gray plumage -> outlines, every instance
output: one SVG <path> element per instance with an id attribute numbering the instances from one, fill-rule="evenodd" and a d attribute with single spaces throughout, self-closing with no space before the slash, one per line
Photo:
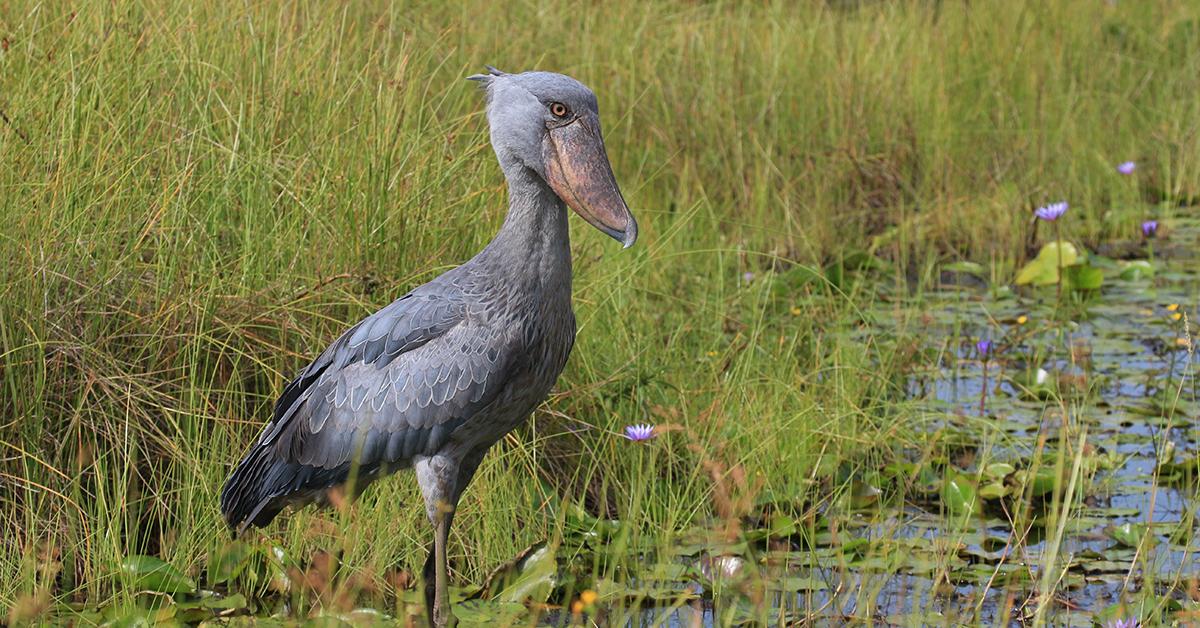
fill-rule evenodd
<path id="1" fill-rule="evenodd" d="M 220 505 L 232 530 L 268 524 L 285 506 L 322 501 L 331 489 L 353 479 L 356 491 L 389 472 L 414 465 L 431 522 L 449 527 L 453 508 L 489 447 L 524 420 L 547 395 L 567 361 L 576 331 L 571 302 L 571 264 L 566 205 L 627 246 L 636 238 L 636 225 L 617 189 L 602 143 L 595 96 L 580 83 L 566 76 L 541 72 L 508 75 L 489 67 L 489 74 L 472 76 L 486 88 L 491 141 L 509 186 L 509 209 L 505 222 L 493 241 L 472 259 L 416 289 L 351 327 L 291 382 L 275 404 L 273 417 L 226 483 Z M 436 606 L 431 583 L 434 552 L 426 563 L 427 599 Z M 435 545 L 444 544 L 444 530 L 439 527 Z"/>
<path id="2" fill-rule="evenodd" d="M 222 503 L 231 526 L 266 525 L 283 506 L 321 500 L 323 491 L 347 481 L 356 463 L 358 490 L 380 473 L 410 466 L 416 456 L 430 456 L 444 449 L 464 454 L 477 447 L 485 448 L 515 426 L 546 394 L 564 365 L 572 343 L 575 323 L 570 305 L 570 275 L 549 265 L 531 281 L 512 281 L 512 271 L 522 274 L 522 265 L 507 266 L 507 257 L 496 250 L 500 238 L 474 259 L 402 297 L 349 329 L 287 387 L 275 406 L 275 416 L 227 484 Z M 521 287 L 534 288 L 542 296 L 535 301 L 522 293 Z M 257 474 L 275 479 L 276 483 L 262 483 Z"/>

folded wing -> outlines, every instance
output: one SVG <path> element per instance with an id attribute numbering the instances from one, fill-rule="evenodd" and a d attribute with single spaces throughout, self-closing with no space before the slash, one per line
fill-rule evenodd
<path id="1" fill-rule="evenodd" d="M 287 386 L 275 406 L 274 417 L 227 482 L 222 494 L 222 509 L 231 528 L 266 524 L 289 502 L 306 501 L 315 492 L 345 482 L 354 470 L 361 476 L 405 466 L 416 455 L 436 452 L 458 427 L 495 399 L 521 353 L 505 329 L 471 316 L 465 300 L 448 294 L 414 292 L 396 301 L 349 329 Z"/>

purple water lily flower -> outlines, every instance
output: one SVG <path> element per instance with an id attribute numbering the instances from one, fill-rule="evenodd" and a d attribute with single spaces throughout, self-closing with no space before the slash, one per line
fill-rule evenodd
<path id="1" fill-rule="evenodd" d="M 1126 175 L 1130 175 L 1135 171 L 1136 167 L 1136 163 L 1132 161 L 1126 161 L 1116 166 L 1116 170 L 1121 174 Z"/>
<path id="2" fill-rule="evenodd" d="M 990 355 L 992 347 L 992 342 L 989 340 L 981 340 L 976 343 L 976 348 L 979 355 L 982 359 L 987 359 Z"/>
<path id="3" fill-rule="evenodd" d="M 625 432 L 625 437 L 631 441 L 638 442 L 648 440 L 655 437 L 654 425 L 646 424 L 626 425 Z"/>
<path id="4" fill-rule="evenodd" d="M 1158 221 L 1154 220 L 1143 221 L 1141 228 L 1143 235 L 1147 238 L 1151 238 L 1155 236 L 1158 228 Z"/>
<path id="5" fill-rule="evenodd" d="M 1131 617 L 1127 618 L 1117 618 L 1109 621 L 1104 624 L 1104 628 L 1140 628 L 1140 623 L 1134 618 Z"/>
<path id="6" fill-rule="evenodd" d="M 1062 201 L 1054 203 L 1035 209 L 1035 215 L 1043 221 L 1054 222 L 1068 210 L 1068 202 Z"/>

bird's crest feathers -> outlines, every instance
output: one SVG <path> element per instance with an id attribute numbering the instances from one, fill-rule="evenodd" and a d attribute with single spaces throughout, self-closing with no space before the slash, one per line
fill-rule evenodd
<path id="1" fill-rule="evenodd" d="M 490 65 L 484 65 L 487 72 L 486 74 L 474 74 L 466 77 L 468 80 L 480 82 L 482 87 L 487 88 L 496 77 L 506 76 L 506 73 Z"/>

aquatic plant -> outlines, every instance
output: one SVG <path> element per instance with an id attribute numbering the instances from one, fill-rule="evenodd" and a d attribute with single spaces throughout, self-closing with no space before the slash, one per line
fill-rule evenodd
<path id="1" fill-rule="evenodd" d="M 1146 241 L 1148 263 L 1152 272 L 1155 252 L 1154 248 L 1154 239 L 1156 238 L 1159 225 L 1157 220 L 1146 220 L 1141 225 L 1141 229 L 1143 237 Z"/>
<path id="2" fill-rule="evenodd" d="M 1055 222 L 1068 210 L 1069 206 L 1065 200 L 1060 202 L 1052 203 L 1048 205 L 1037 208 L 1034 213 L 1038 219 L 1049 222 Z"/>
<path id="3" fill-rule="evenodd" d="M 976 350 L 983 365 L 982 380 L 980 394 L 980 416 L 986 416 L 986 404 L 988 388 L 988 362 L 992 349 L 992 342 L 986 339 L 982 339 L 976 343 Z"/>
<path id="4" fill-rule="evenodd" d="M 1058 219 L 1063 216 L 1069 207 L 1065 200 L 1040 207 L 1035 210 L 1036 217 L 1040 220 L 1053 223 L 1055 228 L 1055 240 L 1057 255 L 1057 262 L 1055 267 L 1056 281 L 1056 291 L 1057 301 L 1061 305 L 1064 266 L 1062 252 L 1064 244 L 1062 240 Z"/>
<path id="5" fill-rule="evenodd" d="M 628 439 L 635 442 L 645 441 L 653 438 L 656 436 L 654 427 L 649 424 L 635 424 L 626 426 L 624 435 Z"/>

